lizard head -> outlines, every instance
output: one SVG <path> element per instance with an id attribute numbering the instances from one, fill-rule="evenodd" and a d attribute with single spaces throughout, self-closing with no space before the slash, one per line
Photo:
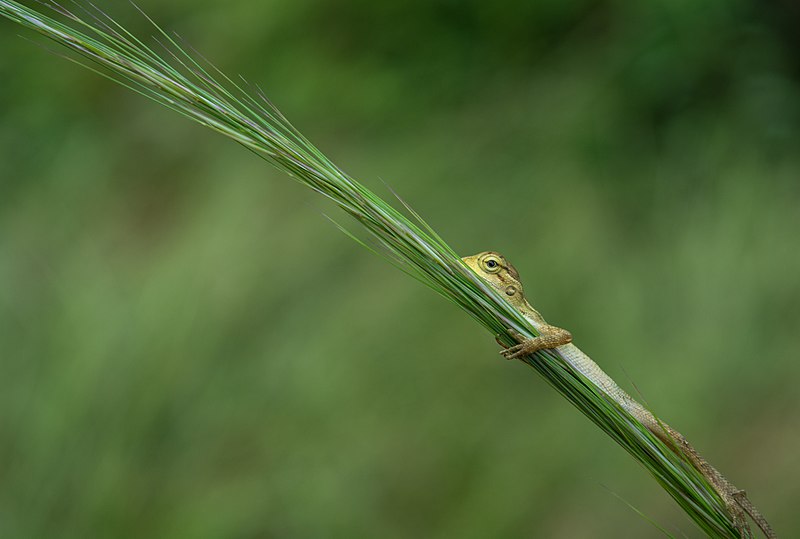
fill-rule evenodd
<path id="1" fill-rule="evenodd" d="M 496 252 L 488 251 L 475 255 L 461 258 L 463 262 L 479 276 L 500 293 L 514 306 L 525 304 L 522 283 L 521 285 L 519 274 L 512 264 L 506 260 L 504 256 Z"/>

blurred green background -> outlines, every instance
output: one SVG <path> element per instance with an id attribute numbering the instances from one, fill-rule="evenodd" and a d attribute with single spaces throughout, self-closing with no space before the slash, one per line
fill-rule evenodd
<path id="1" fill-rule="evenodd" d="M 242 148 L 20 38 L 34 35 L 2 20 L 0 37 L 0 537 L 380 538 L 661 537 L 628 503 L 678 536 L 701 534 L 642 468 L 528 369 L 500 359 L 495 342 L 462 312 L 346 238 L 322 216 L 337 211 Z M 501 250 L 519 267 L 530 294 L 550 322 L 571 329 L 577 342 L 614 377 L 678 429 L 760 507 L 782 537 L 800 536 L 800 399 L 797 391 L 800 298 L 800 9 L 790 1 L 653 2 L 570 0 L 523 2 L 255 0 L 136 0 L 157 21 L 180 34 L 224 69 L 258 83 L 291 120 L 341 167 L 387 197 L 386 180 L 461 253 Z M 128 4 L 100 3 L 140 36 L 153 31 Z"/>

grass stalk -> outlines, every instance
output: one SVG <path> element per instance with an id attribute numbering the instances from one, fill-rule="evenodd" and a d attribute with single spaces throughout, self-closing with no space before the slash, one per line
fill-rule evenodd
<path id="1" fill-rule="evenodd" d="M 0 15 L 34 31 L 60 46 L 65 57 L 232 139 L 304 185 L 331 200 L 364 227 L 393 264 L 461 308 L 492 335 L 498 335 L 507 345 L 515 342 L 508 334 L 509 327 L 531 337 L 537 333 L 520 314 L 463 264 L 456 253 L 410 207 L 401 212 L 342 171 L 306 139 L 268 100 L 260 89 L 229 77 L 195 52 L 189 52 L 178 37 L 166 32 L 153 22 L 155 41 L 149 46 L 94 5 L 75 3 L 69 6 L 45 4 L 37 11 L 12 0 L 0 0 Z M 700 473 L 678 456 L 585 377 L 570 367 L 556 352 L 544 350 L 523 360 L 649 471 L 656 480 L 704 532 L 713 537 L 732 538 L 741 537 L 722 501 Z"/>

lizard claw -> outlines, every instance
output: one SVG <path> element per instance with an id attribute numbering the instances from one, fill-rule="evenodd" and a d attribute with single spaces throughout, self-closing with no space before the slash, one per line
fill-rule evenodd
<path id="1" fill-rule="evenodd" d="M 525 344 L 528 340 L 528 338 L 512 328 L 507 329 L 508 334 L 516 340 L 519 344 L 511 346 L 510 347 L 501 341 L 502 334 L 498 334 L 494 337 L 497 343 L 504 348 L 500 353 L 504 357 L 508 360 L 516 359 L 526 354 L 525 348 Z"/>
<path id="2" fill-rule="evenodd" d="M 551 326 L 542 326 L 540 335 L 534 338 L 529 338 L 513 329 L 508 330 L 509 333 L 519 344 L 507 348 L 499 353 L 507 359 L 519 359 L 525 356 L 533 354 L 541 350 L 555 348 L 571 342 L 572 338 L 571 334 L 565 330 Z"/>
<path id="3" fill-rule="evenodd" d="M 516 359 L 520 357 L 525 354 L 523 344 L 518 344 L 505 349 L 500 352 L 500 353 L 505 359 L 509 360 Z"/>
<path id="4" fill-rule="evenodd" d="M 534 340 L 530 339 L 513 328 L 508 328 L 508 334 L 516 340 L 519 344 L 508 347 L 500 340 L 500 335 L 496 335 L 496 340 L 504 349 L 499 353 L 508 360 L 518 359 L 536 351 L 541 348 L 538 346 L 532 346 Z"/>
<path id="5" fill-rule="evenodd" d="M 507 360 L 518 359 L 536 352 L 542 349 L 540 341 L 536 339 L 528 339 L 518 333 L 517 339 L 522 341 L 520 344 L 510 347 L 500 352 Z"/>

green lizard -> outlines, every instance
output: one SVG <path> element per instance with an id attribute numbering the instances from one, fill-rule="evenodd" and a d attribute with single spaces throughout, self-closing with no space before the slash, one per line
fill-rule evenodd
<path id="1" fill-rule="evenodd" d="M 495 252 L 484 252 L 476 255 L 462 258 L 466 265 L 485 281 L 504 296 L 508 302 L 520 312 L 538 332 L 539 336 L 529 339 L 514 330 L 508 332 L 520 343 L 500 351 L 506 359 L 519 359 L 543 349 L 553 349 L 570 365 L 595 384 L 676 453 L 686 458 L 709 482 L 717 492 L 733 517 L 742 536 L 749 537 L 751 533 L 744 512 L 748 513 L 768 539 L 777 537 L 769 524 L 748 499 L 744 491 L 737 488 L 703 458 L 680 433 L 658 419 L 646 408 L 621 389 L 598 365 L 572 343 L 572 336 L 569 331 L 548 324 L 539 312 L 534 309 L 526 299 L 518 272 L 503 256 Z"/>

